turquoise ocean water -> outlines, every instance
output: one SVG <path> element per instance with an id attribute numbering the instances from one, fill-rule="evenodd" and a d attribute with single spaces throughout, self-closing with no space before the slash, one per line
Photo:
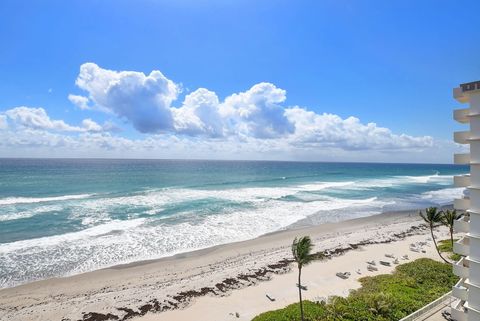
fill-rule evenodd
<path id="1" fill-rule="evenodd" d="M 0 159 L 0 287 L 7 287 L 50 277 L 70 275 L 123 263 L 163 257 L 220 244 L 249 239 L 284 228 L 296 223 L 317 224 L 376 214 L 387 211 L 420 208 L 451 203 L 454 198 L 462 195 L 463 189 L 453 187 L 453 175 L 467 172 L 469 168 L 450 165 L 409 164 L 326 163 L 232 161 L 132 160 L 78 160 Z"/>

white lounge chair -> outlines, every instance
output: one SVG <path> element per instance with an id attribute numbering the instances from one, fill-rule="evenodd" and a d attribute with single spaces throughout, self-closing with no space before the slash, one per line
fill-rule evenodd
<path id="1" fill-rule="evenodd" d="M 336 273 L 336 276 L 343 279 L 348 279 L 350 275 L 350 273 L 348 272 L 340 272 Z"/>
<path id="2" fill-rule="evenodd" d="M 372 271 L 370 272 L 377 271 L 378 271 L 378 268 L 374 266 L 370 265 L 368 265 L 367 268 L 367 270 Z"/>
<path id="3" fill-rule="evenodd" d="M 307 290 L 307 286 L 303 285 L 301 285 L 300 288 L 305 291 Z M 297 289 L 299 286 L 298 282 L 296 285 Z"/>

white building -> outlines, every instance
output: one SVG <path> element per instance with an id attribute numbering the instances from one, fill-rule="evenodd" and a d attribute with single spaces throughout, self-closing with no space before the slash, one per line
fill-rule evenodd
<path id="1" fill-rule="evenodd" d="M 456 222 L 454 226 L 456 231 L 466 233 L 466 235 L 454 244 L 454 251 L 463 256 L 460 260 L 453 265 L 453 272 L 462 279 L 452 288 L 452 295 L 459 299 L 452 306 L 451 312 L 453 320 L 462 321 L 480 321 L 480 81 L 463 84 L 453 90 L 454 99 L 462 103 L 469 103 L 469 108 L 454 110 L 454 119 L 461 123 L 469 125 L 469 130 L 454 133 L 454 141 L 460 144 L 469 144 L 470 153 L 454 154 L 454 164 L 470 164 L 470 174 L 455 176 L 454 181 L 456 187 L 467 187 L 466 197 L 454 200 L 454 207 L 459 210 L 465 210 L 468 214 Z"/>

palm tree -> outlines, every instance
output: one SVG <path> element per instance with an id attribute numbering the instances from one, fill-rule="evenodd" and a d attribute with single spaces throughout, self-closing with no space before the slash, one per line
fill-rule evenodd
<path id="1" fill-rule="evenodd" d="M 309 264 L 313 259 L 311 252 L 313 245 L 311 240 L 309 236 L 304 236 L 299 239 L 295 238 L 292 245 L 292 252 L 294 260 L 297 264 L 298 270 L 298 283 L 299 297 L 300 307 L 301 321 L 304 321 L 304 315 L 302 297 L 301 273 L 303 266 Z"/>
<path id="2" fill-rule="evenodd" d="M 434 228 L 436 224 L 441 223 L 443 215 L 441 211 L 437 211 L 437 207 L 430 207 L 425 209 L 425 214 L 421 211 L 420 210 L 419 214 L 428 225 L 430 229 L 432 238 L 436 249 L 440 257 L 441 257 L 444 262 L 449 263 L 441 254 L 437 246 L 437 244 L 434 236 L 433 229 Z"/>
<path id="3" fill-rule="evenodd" d="M 442 217 L 442 224 L 449 228 L 451 244 L 451 245 L 453 249 L 453 235 L 454 223 L 455 221 L 463 216 L 463 214 L 457 214 L 456 210 L 455 209 L 451 211 L 449 210 L 444 211 Z"/>

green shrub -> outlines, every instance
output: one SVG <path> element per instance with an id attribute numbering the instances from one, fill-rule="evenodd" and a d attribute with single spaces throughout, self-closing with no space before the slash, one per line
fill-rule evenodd
<path id="1" fill-rule="evenodd" d="M 330 297 L 328 304 L 304 301 L 306 320 L 315 321 L 323 320 L 332 321 L 348 320 L 353 321 L 377 321 L 398 320 L 404 317 L 439 297 L 450 290 L 457 280 L 457 276 L 453 275 L 451 265 L 424 258 L 415 261 L 397 266 L 395 273 L 368 277 L 364 277 L 360 279 L 362 286 L 359 290 L 353 290 L 347 298 L 337 297 Z M 254 318 L 253 321 L 295 321 L 300 320 L 298 302 L 281 309 L 263 313 Z"/>
<path id="2" fill-rule="evenodd" d="M 451 240 L 449 239 L 445 239 L 447 240 L 442 240 L 438 242 L 438 248 L 440 252 L 443 252 L 450 253 L 449 258 L 453 260 L 454 261 L 458 261 L 461 257 L 462 256 L 458 254 L 453 252 L 453 248 L 451 244 Z M 459 239 L 454 239 L 454 242 L 458 240 Z"/>

